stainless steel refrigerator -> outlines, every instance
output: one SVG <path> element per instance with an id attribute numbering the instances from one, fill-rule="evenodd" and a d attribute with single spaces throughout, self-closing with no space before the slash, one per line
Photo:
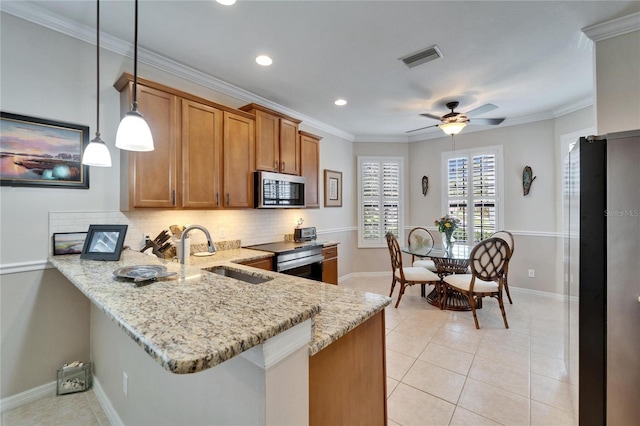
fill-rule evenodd
<path id="1" fill-rule="evenodd" d="M 640 130 L 581 138 L 571 149 L 565 162 L 564 195 L 565 290 L 568 312 L 565 328 L 566 345 L 565 358 L 572 383 L 578 391 L 578 412 L 580 424 L 640 425 Z"/>

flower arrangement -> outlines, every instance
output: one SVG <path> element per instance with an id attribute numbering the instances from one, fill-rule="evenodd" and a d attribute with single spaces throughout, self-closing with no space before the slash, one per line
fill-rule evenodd
<path id="1" fill-rule="evenodd" d="M 447 250 L 452 250 L 453 246 L 452 236 L 454 232 L 461 224 L 461 222 L 458 218 L 447 215 L 434 221 L 435 225 L 438 227 L 438 231 L 444 234 L 445 236 L 444 242 L 446 246 Z"/>
<path id="2" fill-rule="evenodd" d="M 446 215 L 434 221 L 434 224 L 438 226 L 438 231 L 445 234 L 450 237 L 456 229 L 460 226 L 461 222 L 458 218 Z"/>

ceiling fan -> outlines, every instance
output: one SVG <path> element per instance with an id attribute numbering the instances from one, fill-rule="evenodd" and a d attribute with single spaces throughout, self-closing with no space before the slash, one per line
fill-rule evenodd
<path id="1" fill-rule="evenodd" d="M 454 110 L 458 107 L 459 103 L 458 101 L 447 102 L 446 107 L 452 111 L 440 117 L 434 114 L 424 113 L 419 115 L 441 121 L 441 123 L 420 128 L 405 132 L 410 133 L 433 127 L 439 127 L 447 134 L 452 136 L 458 134 L 467 124 L 490 125 L 498 125 L 503 122 L 506 118 L 468 118 L 475 116 L 480 115 L 498 108 L 496 105 L 489 103 L 474 109 L 466 113 L 455 112 Z"/>

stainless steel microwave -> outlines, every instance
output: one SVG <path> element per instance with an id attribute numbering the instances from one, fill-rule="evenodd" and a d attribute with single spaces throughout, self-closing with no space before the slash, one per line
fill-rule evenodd
<path id="1" fill-rule="evenodd" d="M 306 177 L 269 172 L 259 171 L 254 173 L 254 204 L 255 208 L 305 208 L 305 191 Z"/>

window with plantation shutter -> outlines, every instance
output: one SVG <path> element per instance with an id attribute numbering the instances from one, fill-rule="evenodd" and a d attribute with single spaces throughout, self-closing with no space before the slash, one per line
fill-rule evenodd
<path id="1" fill-rule="evenodd" d="M 386 247 L 385 234 L 391 230 L 398 238 L 402 240 L 402 175 L 403 159 L 399 157 L 358 157 L 359 218 L 358 232 L 359 236 L 359 247 Z"/>
<path id="2" fill-rule="evenodd" d="M 502 183 L 500 165 L 502 157 L 502 146 L 484 148 L 443 153 L 443 205 L 445 209 L 444 213 L 459 218 L 462 225 L 454 234 L 456 241 L 464 243 L 473 243 L 486 238 L 498 230 L 502 229 L 502 207 L 501 203 Z"/>

